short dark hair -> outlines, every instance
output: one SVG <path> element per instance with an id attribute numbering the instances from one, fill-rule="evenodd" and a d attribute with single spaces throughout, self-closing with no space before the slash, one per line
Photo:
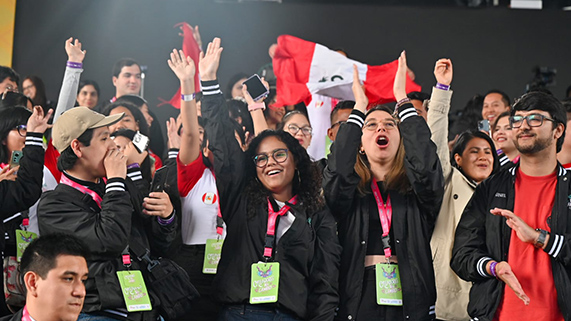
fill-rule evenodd
<path id="1" fill-rule="evenodd" d="M 30 80 L 35 87 L 36 89 L 36 94 L 34 98 L 32 99 L 33 105 L 41 105 L 44 110 L 44 112 L 47 112 L 47 105 L 46 107 L 47 101 L 46 92 L 44 83 L 40 77 L 33 75 L 29 75 L 23 80 L 22 85 L 23 87 L 23 82 L 26 80 Z"/>
<path id="2" fill-rule="evenodd" d="M 0 66 L 0 82 L 2 82 L 7 78 L 19 85 L 20 76 L 19 75 L 16 71 L 9 67 L 5 66 Z"/>
<path id="3" fill-rule="evenodd" d="M 548 112 L 553 120 L 553 129 L 555 129 L 560 122 L 564 127 L 563 135 L 557 140 L 557 147 L 556 152 L 560 151 L 564 140 L 567 122 L 567 117 L 565 109 L 561 102 L 553 96 L 545 93 L 536 91 L 525 94 L 518 99 L 512 108 L 511 115 L 514 116 L 516 111 L 524 111 L 539 110 Z"/>
<path id="4" fill-rule="evenodd" d="M 502 96 L 502 100 L 506 106 L 511 106 L 511 101 L 509 96 L 504 92 L 498 89 L 491 89 L 493 90 L 489 90 L 484 96 L 484 100 L 487 95 L 492 94 L 494 93 L 499 94 Z"/>
<path id="5" fill-rule="evenodd" d="M 353 109 L 355 104 L 355 101 L 349 100 L 342 100 L 337 103 L 334 108 L 331 112 L 330 117 L 330 122 L 333 123 L 333 120 L 334 118 L 337 114 L 339 110 Z"/>
<path id="6" fill-rule="evenodd" d="M 571 113 L 571 97 L 564 98 L 561 102 L 564 108 L 567 113 Z"/>
<path id="7" fill-rule="evenodd" d="M 6 140 L 9 133 L 19 125 L 26 125 L 29 118 L 32 114 L 27 108 L 21 107 L 10 107 L 0 111 L 0 142 Z M 10 154 L 6 144 L 0 144 L 0 162 L 5 163 L 9 163 Z"/>
<path id="8" fill-rule="evenodd" d="M 125 101 L 130 103 L 134 105 L 139 108 L 140 108 L 145 104 L 149 105 L 148 104 L 148 102 L 143 98 L 137 95 L 126 94 L 128 95 L 124 95 L 117 98 L 116 102 L 121 102 Z"/>
<path id="9" fill-rule="evenodd" d="M 246 103 L 240 100 L 234 99 L 228 99 L 227 102 L 229 112 L 232 119 L 236 120 L 240 117 L 242 121 L 241 125 L 245 127 L 245 131 L 249 132 L 253 134 L 254 133 L 253 122 L 250 112 L 248 111 L 248 107 Z"/>
<path id="10" fill-rule="evenodd" d="M 71 147 L 72 146 L 68 146 L 60 155 L 57 161 L 57 166 L 58 170 L 62 172 L 70 169 L 74 167 L 78 159 L 77 155 L 76 155 Z M 82 135 L 77 138 L 79 142 L 85 146 L 90 146 L 91 141 L 93 136 L 94 129 L 87 129 Z"/>
<path id="11" fill-rule="evenodd" d="M 56 267 L 56 261 L 59 255 L 65 255 L 78 256 L 88 260 L 90 257 L 90 251 L 88 246 L 80 239 L 74 235 L 61 233 L 53 233 L 55 234 L 44 235 L 32 241 L 23 253 L 20 264 L 21 276 L 30 271 L 37 273 L 42 279 L 46 278 L 49 271 Z"/>
<path id="12" fill-rule="evenodd" d="M 430 94 L 422 92 L 416 91 L 415 91 L 407 94 L 407 98 L 408 98 L 411 100 L 418 100 L 422 102 L 423 102 L 428 99 L 430 99 Z"/>
<path id="13" fill-rule="evenodd" d="M 80 82 L 78 88 L 78 95 L 82 88 L 89 85 L 93 86 L 96 92 L 98 97 L 100 96 L 100 88 L 97 82 L 92 80 L 84 80 Z"/>
<path id="14" fill-rule="evenodd" d="M 32 100 L 28 97 L 24 95 L 21 93 L 9 91 L 4 93 L 0 93 L 0 95 L 2 98 L 0 101 L 0 109 L 2 109 L 12 107 L 16 107 L 18 106 L 26 108 L 28 103 L 28 101 L 32 103 L 33 106 L 33 104 Z"/>
<path id="15" fill-rule="evenodd" d="M 114 77 L 118 77 L 121 72 L 122 68 L 126 66 L 128 67 L 134 65 L 140 66 L 134 59 L 130 58 L 122 58 L 115 63 L 112 70 L 112 73 Z"/>
<path id="16" fill-rule="evenodd" d="M 109 116 L 110 112 L 114 109 L 121 107 L 127 108 L 131 113 L 138 124 L 139 128 L 139 132 L 146 136 L 149 136 L 149 127 L 144 116 L 139 108 L 135 105 L 125 100 L 120 100 L 120 98 L 116 101 L 108 105 L 104 108 L 102 112 L 105 116 Z"/>
<path id="17" fill-rule="evenodd" d="M 466 176 L 459 167 L 455 160 L 454 155 L 459 154 L 461 157 L 464 151 L 465 151 L 466 147 L 471 140 L 475 138 L 480 138 L 486 140 L 490 146 L 492 150 L 493 160 L 493 167 L 492 172 L 490 176 L 495 173 L 499 170 L 499 160 L 494 143 L 490 136 L 480 131 L 469 130 L 460 134 L 458 138 L 454 144 L 451 154 L 454 157 L 451 157 L 451 164 L 457 168 Z"/>

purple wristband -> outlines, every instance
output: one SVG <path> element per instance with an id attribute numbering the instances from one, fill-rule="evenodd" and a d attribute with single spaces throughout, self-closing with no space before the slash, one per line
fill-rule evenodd
<path id="1" fill-rule="evenodd" d="M 397 109 L 401 107 L 402 105 L 406 103 L 410 103 L 410 99 L 407 97 L 405 98 L 404 98 L 397 102 L 396 105 Z"/>
<path id="2" fill-rule="evenodd" d="M 497 278 L 496 269 L 496 265 L 499 263 L 495 262 L 492 262 L 490 266 L 490 270 L 492 274 L 493 277 Z"/>
<path id="3" fill-rule="evenodd" d="M 450 87 L 449 85 L 445 85 L 440 83 L 438 83 L 434 86 L 438 89 L 444 90 L 447 91 L 451 88 Z"/>
<path id="4" fill-rule="evenodd" d="M 83 68 L 83 65 L 84 64 L 75 62 L 67 61 L 66 65 L 67 67 L 79 69 Z"/>
<path id="5" fill-rule="evenodd" d="M 131 164 L 127 166 L 127 169 L 140 168 L 140 165 L 138 163 L 134 163 L 132 164 Z"/>
<path id="6" fill-rule="evenodd" d="M 158 223 L 162 225 L 167 225 L 173 222 L 174 218 L 175 220 L 174 209 L 173 212 L 170 216 L 172 216 L 168 219 L 164 219 L 160 217 L 157 217 Z"/>

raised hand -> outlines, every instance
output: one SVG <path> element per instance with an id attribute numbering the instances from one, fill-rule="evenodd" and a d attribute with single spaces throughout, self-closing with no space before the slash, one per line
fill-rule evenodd
<path id="1" fill-rule="evenodd" d="M 255 101 L 253 99 L 247 90 L 247 86 L 244 84 L 241 89 L 247 104 L 250 105 L 254 104 L 255 103 L 259 103 L 264 101 L 266 97 L 265 96 Z M 270 88 L 269 83 L 264 79 L 266 78 L 262 77 L 261 80 L 264 86 L 268 89 Z"/>
<path id="2" fill-rule="evenodd" d="M 166 123 L 168 139 L 168 148 L 175 148 L 180 149 L 181 143 L 181 138 L 179 134 L 178 133 L 178 129 L 179 129 L 182 122 L 180 115 L 178 116 L 176 121 L 172 116 L 168 121 L 167 119 Z"/>
<path id="3" fill-rule="evenodd" d="M 438 83 L 449 86 L 452 80 L 453 76 L 453 72 L 452 63 L 450 59 L 439 59 L 436 63 L 435 65 L 434 72 L 435 77 Z"/>
<path id="4" fill-rule="evenodd" d="M 81 41 L 80 43 L 78 39 L 75 39 L 75 43 L 73 43 L 73 37 L 71 37 L 65 41 L 65 49 L 68 56 L 68 61 L 72 62 L 81 63 L 84 59 L 85 58 L 86 50 L 82 50 L 82 46 Z"/>
<path id="5" fill-rule="evenodd" d="M 359 77 L 358 69 L 356 65 L 353 65 L 353 76 L 352 91 L 355 97 L 355 102 L 356 102 L 354 107 L 364 113 L 365 113 L 368 105 L 368 98 L 365 93 L 365 87 L 361 83 Z"/>
<path id="6" fill-rule="evenodd" d="M 406 92 L 406 78 L 407 72 L 408 66 L 407 68 L 406 51 L 402 51 L 398 59 L 398 68 L 396 73 L 394 82 L 393 91 L 395 98 L 397 102 L 407 97 Z"/>
<path id="7" fill-rule="evenodd" d="M 223 48 L 220 46 L 221 42 L 220 38 L 214 38 L 213 41 L 208 44 L 206 52 L 201 52 L 200 57 L 199 68 L 200 76 L 201 80 L 206 81 L 215 80 L 217 71 L 219 66 L 220 58 Z"/>
<path id="8" fill-rule="evenodd" d="M 171 69 L 179 79 L 181 81 L 193 81 L 195 73 L 195 66 L 193 60 L 189 56 L 185 58 L 183 51 L 174 49 L 173 50 L 170 55 L 170 59 L 167 61 L 169 66 Z"/>
<path id="9" fill-rule="evenodd" d="M 53 109 L 48 110 L 48 112 L 44 117 L 44 109 L 40 106 L 33 106 L 33 113 L 28 120 L 27 125 L 27 131 L 37 133 L 44 133 L 47 129 L 53 126 L 47 123 L 51 117 L 53 113 Z"/>

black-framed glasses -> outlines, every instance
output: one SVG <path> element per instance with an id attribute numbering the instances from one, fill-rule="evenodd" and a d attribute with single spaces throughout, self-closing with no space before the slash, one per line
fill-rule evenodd
<path id="1" fill-rule="evenodd" d="M 337 122 L 333 124 L 332 124 L 330 128 L 332 129 L 336 126 L 346 123 L 348 121 L 339 121 Z"/>
<path id="2" fill-rule="evenodd" d="M 19 125 L 15 127 L 14 130 L 17 130 L 19 135 L 22 137 L 26 137 L 27 131 L 27 126 L 25 125 Z"/>
<path id="3" fill-rule="evenodd" d="M 547 117 L 541 114 L 531 114 L 524 117 L 519 115 L 511 116 L 509 120 L 512 128 L 518 128 L 522 126 L 524 121 L 525 119 L 530 127 L 539 127 L 543 125 L 544 120 L 548 120 L 557 123 L 557 121 L 553 119 Z"/>
<path id="4" fill-rule="evenodd" d="M 259 154 L 255 156 L 252 158 L 256 166 L 262 168 L 266 166 L 269 160 L 270 155 L 277 163 L 282 163 L 286 161 L 288 157 L 288 149 L 282 148 L 283 149 L 278 149 L 274 150 L 271 154 Z"/>
<path id="5" fill-rule="evenodd" d="M 370 131 L 374 131 L 378 129 L 379 124 L 382 124 L 386 131 L 387 130 L 395 129 L 399 126 L 398 125 L 397 121 L 392 119 L 385 119 L 381 121 L 371 120 L 369 121 L 364 124 L 363 129 L 369 130 Z"/>
<path id="6" fill-rule="evenodd" d="M 294 124 L 289 124 L 288 127 L 288 132 L 294 136 L 301 130 L 304 136 L 310 136 L 312 133 L 312 128 L 308 126 L 302 127 L 300 127 Z"/>

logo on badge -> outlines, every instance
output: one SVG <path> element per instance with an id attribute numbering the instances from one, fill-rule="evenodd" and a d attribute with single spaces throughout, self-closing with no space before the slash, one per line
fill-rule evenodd
<path id="1" fill-rule="evenodd" d="M 203 203 L 209 205 L 211 205 L 215 203 L 217 199 L 217 198 L 216 194 L 211 192 L 206 192 L 208 193 L 203 194 L 202 199 Z"/>
<path id="2" fill-rule="evenodd" d="M 263 278 L 266 278 L 272 275 L 272 267 L 271 265 L 267 271 L 263 271 L 259 268 L 261 267 L 257 267 L 258 271 L 258 275 Z"/>

